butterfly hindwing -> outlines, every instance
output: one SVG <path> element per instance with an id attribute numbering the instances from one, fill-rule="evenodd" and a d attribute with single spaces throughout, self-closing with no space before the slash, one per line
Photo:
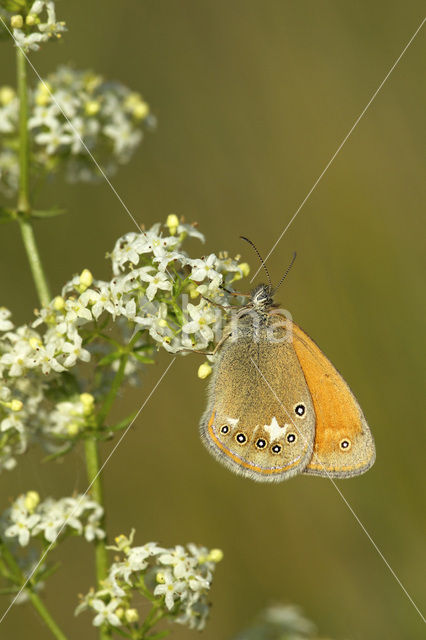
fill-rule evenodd
<path id="1" fill-rule="evenodd" d="M 313 455 L 303 473 L 333 477 L 348 477 L 362 474 L 371 467 L 375 459 L 375 448 L 373 438 L 360 406 L 343 378 L 318 347 L 297 325 L 293 324 L 293 345 L 311 395 L 316 416 L 315 439 Z"/>

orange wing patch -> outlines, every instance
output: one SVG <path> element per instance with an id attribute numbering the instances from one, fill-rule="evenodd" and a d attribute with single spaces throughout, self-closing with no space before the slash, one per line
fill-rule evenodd
<path id="1" fill-rule="evenodd" d="M 297 325 L 293 324 L 293 344 L 312 397 L 316 418 L 315 442 L 313 455 L 304 472 L 322 475 L 347 476 L 364 472 L 373 464 L 375 456 L 374 444 L 370 431 L 360 408 L 350 389 L 338 372 L 318 347 Z"/>

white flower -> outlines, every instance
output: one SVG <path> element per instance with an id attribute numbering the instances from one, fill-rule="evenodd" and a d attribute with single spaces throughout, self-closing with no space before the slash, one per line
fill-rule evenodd
<path id="1" fill-rule="evenodd" d="M 99 626 L 106 622 L 107 622 L 113 626 L 117 626 L 121 625 L 119 617 L 114 613 L 119 606 L 121 602 L 117 599 L 113 598 L 107 605 L 100 599 L 93 599 L 90 603 L 93 609 L 98 612 L 98 615 L 94 618 L 93 623 L 94 626 Z"/>
<path id="2" fill-rule="evenodd" d="M 5 531 L 6 537 L 18 537 L 19 544 L 22 546 L 26 546 L 28 544 L 33 528 L 39 522 L 40 516 L 36 514 L 29 515 L 25 512 L 15 512 L 11 514 L 14 521 L 14 524 L 8 527 Z"/>
<path id="3" fill-rule="evenodd" d="M 146 296 L 151 302 L 159 289 L 169 291 L 172 289 L 172 283 L 163 272 L 157 272 L 154 276 L 147 273 L 145 273 L 141 276 L 143 280 L 149 282 L 146 292 Z"/>
<path id="4" fill-rule="evenodd" d="M 36 51 L 40 49 L 38 43 L 46 40 L 42 33 L 33 33 L 29 35 L 25 35 L 25 33 L 19 29 L 13 29 L 13 37 L 15 41 L 16 46 L 20 47 L 26 52 L 30 50 Z"/>
<path id="5" fill-rule="evenodd" d="M 57 360 L 57 356 L 55 346 L 52 344 L 48 344 L 46 347 L 42 346 L 37 348 L 37 365 L 40 366 L 43 373 L 47 374 L 51 372 L 51 370 L 58 372 L 62 372 L 65 371 L 65 367 Z"/>
<path id="6" fill-rule="evenodd" d="M 206 258 L 202 259 L 190 260 L 188 262 L 192 267 L 191 277 L 194 281 L 198 282 L 202 282 L 206 277 L 212 281 L 218 286 L 222 282 L 223 276 L 218 272 L 214 268 L 218 260 L 215 254 L 211 254 Z"/>
<path id="7" fill-rule="evenodd" d="M 35 535 L 41 532 L 43 532 L 45 539 L 49 542 L 54 542 L 64 527 L 66 523 L 64 518 L 61 513 L 52 509 L 37 525 L 34 530 Z"/>
<path id="8" fill-rule="evenodd" d="M 133 123 L 118 112 L 118 113 L 112 123 L 105 126 L 103 130 L 104 134 L 112 139 L 114 144 L 114 152 L 119 156 L 126 158 L 127 154 L 131 151 L 138 145 L 142 138 L 142 132 L 134 127 Z"/>
<path id="9" fill-rule="evenodd" d="M 89 516 L 87 524 L 84 529 L 84 534 L 85 538 L 89 543 L 97 539 L 103 539 L 106 535 L 105 531 L 101 527 L 99 522 L 101 515 L 96 513 Z"/>
<path id="10" fill-rule="evenodd" d="M 169 565 L 173 566 L 173 573 L 176 578 L 180 579 L 186 576 L 191 566 L 188 555 L 183 546 L 178 545 L 171 552 L 160 555 L 159 560 L 162 564 Z"/>
<path id="11" fill-rule="evenodd" d="M 191 334 L 199 332 L 204 341 L 208 343 L 213 340 L 214 334 L 210 326 L 215 323 L 216 319 L 215 313 L 211 307 L 203 301 L 198 306 L 188 303 L 187 310 L 192 320 L 183 325 L 182 330 L 184 333 Z"/>
<path id="12" fill-rule="evenodd" d="M 175 579 L 171 572 L 165 571 L 163 574 L 163 583 L 156 586 L 154 590 L 154 595 L 159 596 L 164 595 L 166 607 L 170 610 L 173 609 L 176 599 L 180 598 L 182 594 L 185 590 L 185 583 L 181 581 Z"/>
<path id="13" fill-rule="evenodd" d="M 80 335 L 76 333 L 74 340 L 74 344 L 67 342 L 63 345 L 62 350 L 65 354 L 69 354 L 66 358 L 63 363 L 66 368 L 70 368 L 74 366 L 78 359 L 87 362 L 90 360 L 90 354 L 87 350 L 82 347 L 82 339 Z"/>
<path id="14" fill-rule="evenodd" d="M 29 118 L 28 125 L 29 129 L 34 129 L 40 127 L 45 126 L 52 130 L 56 130 L 59 128 L 60 124 L 58 117 L 60 110 L 54 102 L 47 105 L 36 105 L 34 108 L 33 115 Z"/>
<path id="15" fill-rule="evenodd" d="M 78 300 L 74 300 L 70 299 L 66 301 L 65 305 L 66 315 L 67 320 L 72 322 L 80 318 L 90 321 L 92 320 L 92 315 L 90 311 L 84 306 L 83 301 L 87 304 L 87 298 L 83 298 L 84 293 Z"/>
<path id="16" fill-rule="evenodd" d="M 55 126 L 52 126 L 49 130 L 38 133 L 35 137 L 35 142 L 40 145 L 45 147 L 45 150 L 48 155 L 53 155 L 62 146 L 68 145 L 73 141 L 71 136 L 62 125 L 56 122 Z"/>
<path id="17" fill-rule="evenodd" d="M 177 228 L 178 233 L 180 234 L 184 233 L 190 237 L 194 237 L 199 239 L 200 241 L 204 243 L 205 242 L 205 238 L 203 234 L 197 230 L 195 226 L 190 224 L 186 224 L 180 223 Z"/>
<path id="18" fill-rule="evenodd" d="M 34 365 L 33 355 L 34 357 L 34 351 L 30 345 L 26 340 L 20 340 L 18 339 L 11 351 L 2 355 L 0 359 L 0 364 L 10 367 L 8 372 L 10 376 L 21 376 L 26 370 Z"/>

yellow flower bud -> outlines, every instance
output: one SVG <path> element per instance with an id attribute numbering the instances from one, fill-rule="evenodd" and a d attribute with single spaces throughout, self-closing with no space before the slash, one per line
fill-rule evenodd
<path id="1" fill-rule="evenodd" d="M 158 321 L 158 325 L 163 328 L 167 327 L 168 325 L 167 321 L 165 319 L 161 319 Z"/>
<path id="2" fill-rule="evenodd" d="M 189 294 L 191 299 L 194 299 L 198 297 L 199 295 L 199 293 L 197 289 L 197 285 L 193 282 L 190 282 L 187 288 Z"/>
<path id="3" fill-rule="evenodd" d="M 139 615 L 137 610 L 133 608 L 131 609 L 127 609 L 125 613 L 125 618 L 128 623 L 133 623 L 138 621 L 139 619 Z"/>
<path id="4" fill-rule="evenodd" d="M 163 572 L 158 572 L 156 575 L 156 579 L 157 583 L 162 584 L 166 583 L 165 582 L 165 576 Z"/>
<path id="5" fill-rule="evenodd" d="M 179 224 L 179 220 L 178 218 L 175 214 L 171 214 L 167 217 L 166 224 L 166 225 L 169 229 L 171 235 L 175 235 Z"/>
<path id="6" fill-rule="evenodd" d="M 88 101 L 85 105 L 85 111 L 88 116 L 96 115 L 99 111 L 101 106 L 99 102 L 95 100 L 91 100 L 93 101 Z"/>
<path id="7" fill-rule="evenodd" d="M 51 89 L 51 85 L 47 82 L 40 82 L 37 87 L 37 91 L 35 101 L 38 106 L 44 106 L 48 104 L 50 100 Z"/>
<path id="8" fill-rule="evenodd" d="M 32 13 L 28 14 L 25 21 L 27 26 L 34 26 L 34 25 L 39 23 L 40 21 L 37 15 L 35 14 L 30 14 Z"/>
<path id="9" fill-rule="evenodd" d="M 84 408 L 84 412 L 86 415 L 92 413 L 94 405 L 95 400 L 93 396 L 89 393 L 83 393 L 79 396 Z"/>
<path id="10" fill-rule="evenodd" d="M 208 362 L 207 361 L 203 363 L 203 364 L 199 366 L 198 370 L 198 374 L 197 374 L 199 378 L 204 379 L 208 377 L 211 373 L 212 372 L 212 368 Z"/>
<path id="11" fill-rule="evenodd" d="M 222 560 L 224 555 L 222 550 L 220 549 L 212 549 L 209 554 L 208 557 L 208 561 L 217 563 L 221 561 Z"/>
<path id="12" fill-rule="evenodd" d="M 56 296 L 53 301 L 53 308 L 57 311 L 61 311 L 65 306 L 65 301 L 63 297 L 61 296 Z"/>
<path id="13" fill-rule="evenodd" d="M 74 436 L 77 435 L 80 430 L 80 426 L 79 423 L 75 422 L 70 422 L 67 427 L 67 431 L 70 436 Z"/>
<path id="14" fill-rule="evenodd" d="M 120 608 L 115 609 L 114 613 L 116 614 L 119 619 L 123 619 L 122 618 L 124 614 L 124 611 L 122 607 L 118 607 Z"/>
<path id="15" fill-rule="evenodd" d="M 139 93 L 130 93 L 125 100 L 124 105 L 132 114 L 136 119 L 141 120 L 147 117 L 149 110 L 149 106 L 142 98 Z"/>
<path id="16" fill-rule="evenodd" d="M 33 512 L 39 503 L 40 502 L 40 498 L 39 494 L 35 491 L 30 491 L 26 493 L 24 502 L 25 506 L 29 512 Z"/>
<path id="17" fill-rule="evenodd" d="M 23 18 L 21 15 L 17 14 L 11 17 L 10 23 L 12 27 L 13 28 L 20 29 L 22 28 L 24 23 Z"/>
<path id="18" fill-rule="evenodd" d="M 92 285 L 93 281 L 93 277 L 91 273 L 88 269 L 84 269 L 81 273 L 79 279 L 79 281 L 80 287 L 84 287 L 84 289 L 86 289 Z"/>
<path id="19" fill-rule="evenodd" d="M 9 104 L 14 98 L 16 94 L 12 87 L 7 86 L 2 86 L 0 89 L 0 104 L 5 105 Z"/>
<path id="20" fill-rule="evenodd" d="M 13 399 L 10 403 L 10 407 L 12 411 L 17 412 L 21 411 L 23 407 L 23 402 L 17 399 Z"/>
<path id="21" fill-rule="evenodd" d="M 250 265 L 249 267 L 248 263 L 241 263 L 237 266 L 239 266 L 239 270 L 240 269 L 243 276 L 246 277 L 249 275 L 250 271 Z"/>

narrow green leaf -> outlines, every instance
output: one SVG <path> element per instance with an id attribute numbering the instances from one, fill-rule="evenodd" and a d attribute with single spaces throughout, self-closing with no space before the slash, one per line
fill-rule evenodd
<path id="1" fill-rule="evenodd" d="M 56 208 L 51 208 L 53 209 L 43 210 L 34 210 L 31 212 L 31 216 L 35 218 L 50 218 L 65 214 L 67 210 Z"/>
<path id="2" fill-rule="evenodd" d="M 113 362 L 118 359 L 122 356 L 122 352 L 120 351 L 115 351 L 105 356 L 98 362 L 98 366 L 105 366 L 112 363 Z"/>
<path id="3" fill-rule="evenodd" d="M 153 359 L 146 356 L 143 356 L 137 353 L 133 352 L 132 353 L 131 355 L 140 362 L 146 364 L 151 364 L 155 362 Z"/>
<path id="4" fill-rule="evenodd" d="M 3 223 L 12 221 L 16 218 L 16 214 L 15 210 L 2 207 L 0 207 L 0 223 Z"/>
<path id="5" fill-rule="evenodd" d="M 135 411 L 124 419 L 116 424 L 112 426 L 106 427 L 109 432 L 121 430 L 125 428 L 134 420 L 138 413 L 138 411 Z"/>

